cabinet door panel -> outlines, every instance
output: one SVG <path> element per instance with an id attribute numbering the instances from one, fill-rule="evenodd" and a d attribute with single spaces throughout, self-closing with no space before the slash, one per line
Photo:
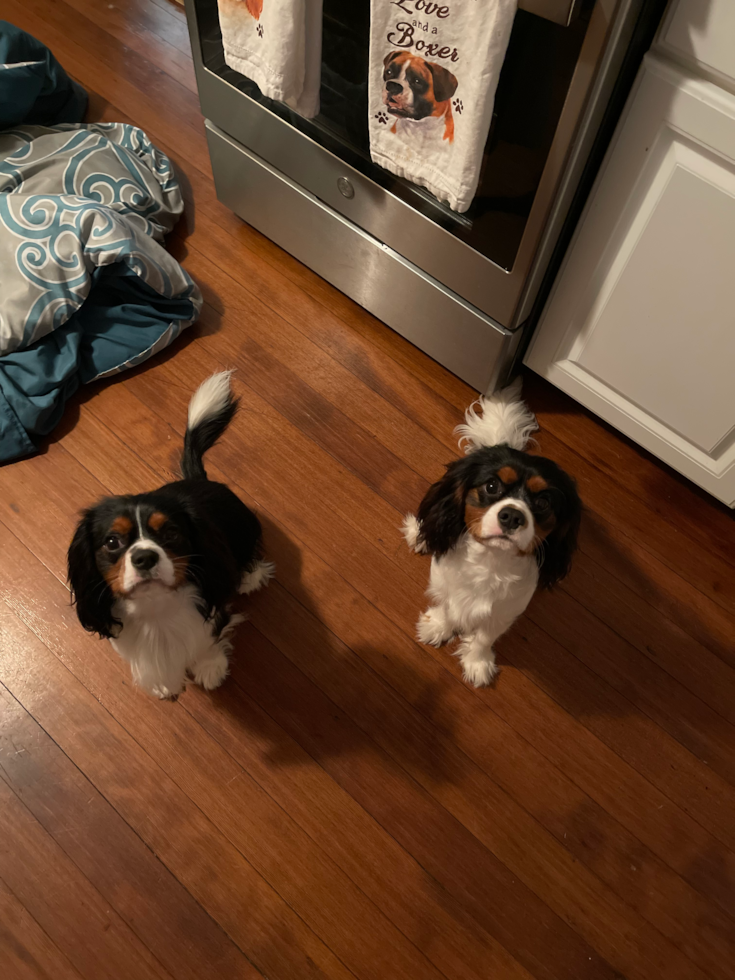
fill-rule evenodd
<path id="1" fill-rule="evenodd" d="M 673 0 L 664 18 L 657 41 L 657 48 L 685 60 L 705 74 L 710 73 L 714 79 L 732 90 L 735 86 L 735 3 L 731 0 Z"/>

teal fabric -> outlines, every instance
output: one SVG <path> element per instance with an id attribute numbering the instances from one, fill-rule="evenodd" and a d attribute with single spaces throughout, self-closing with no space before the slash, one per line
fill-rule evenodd
<path id="1" fill-rule="evenodd" d="M 102 269 L 84 305 L 64 325 L 30 347 L 7 354 L 0 361 L 0 461 L 29 455 L 35 451 L 34 439 L 50 433 L 62 418 L 65 404 L 81 384 L 134 367 L 168 345 L 175 334 L 173 325 L 191 318 L 193 309 L 191 298 L 183 296 L 168 299 L 161 296 L 127 267 L 118 264 Z"/>
<path id="2" fill-rule="evenodd" d="M 164 248 L 164 239 L 183 211 L 183 199 L 170 161 L 135 127 L 122 124 L 87 124 L 29 125 L 16 118 L 0 136 L 0 463 L 33 453 L 36 439 L 49 433 L 61 418 L 65 402 L 81 384 L 112 375 L 140 363 L 172 342 L 198 316 L 202 296 L 187 274 Z M 20 32 L 20 54 L 37 55 L 45 67 L 45 85 L 29 84 L 19 101 L 34 118 L 56 111 L 67 116 L 79 111 L 79 96 L 49 52 L 41 60 L 38 43 Z M 0 68 L 0 119 L 14 117 L 5 100 L 13 90 L 14 61 L 6 78 Z M 0 25 L 0 51 L 8 55 L 6 25 Z"/>
<path id="3" fill-rule="evenodd" d="M 32 36 L 5 21 L 0 21 L 0 129 L 6 129 L 22 123 L 45 125 L 82 122 L 87 106 L 87 94 L 81 86 L 69 77 L 50 51 Z"/>

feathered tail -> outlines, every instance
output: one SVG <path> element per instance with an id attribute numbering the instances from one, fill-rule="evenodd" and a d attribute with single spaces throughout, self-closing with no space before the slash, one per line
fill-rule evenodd
<path id="1" fill-rule="evenodd" d="M 208 479 L 202 460 L 205 453 L 211 448 L 227 427 L 236 412 L 238 401 L 232 397 L 230 385 L 231 371 L 224 371 L 212 375 L 202 383 L 193 396 L 189 404 L 187 429 L 185 435 L 181 466 L 182 475 L 186 479 Z"/>
<path id="2" fill-rule="evenodd" d="M 488 397 L 481 397 L 465 411 L 465 423 L 458 426 L 454 432 L 460 436 L 459 445 L 468 454 L 479 447 L 506 444 L 517 450 L 523 451 L 528 446 L 532 433 L 538 429 L 536 418 L 521 399 L 521 380 L 519 377 L 509 386 Z"/>

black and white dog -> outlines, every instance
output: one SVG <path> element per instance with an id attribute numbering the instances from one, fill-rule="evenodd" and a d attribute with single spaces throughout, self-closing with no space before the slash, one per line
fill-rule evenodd
<path id="1" fill-rule="evenodd" d="M 250 593 L 269 582 L 275 566 L 261 559 L 261 526 L 258 519 L 226 485 L 208 480 L 201 458 L 230 424 L 238 406 L 230 391 L 230 371 L 207 378 L 190 401 L 181 467 L 183 479 L 147 493 L 105 498 L 83 513 L 68 552 L 68 575 L 79 619 L 84 629 L 110 639 L 115 650 L 130 663 L 134 683 L 159 698 L 175 697 L 183 690 L 187 675 L 208 690 L 218 687 L 227 675 L 232 630 L 243 617 L 230 615 L 229 605 L 237 593 Z"/>
<path id="2" fill-rule="evenodd" d="M 520 385 L 516 384 L 468 408 L 465 424 L 458 427 L 468 455 L 448 465 L 445 476 L 431 487 L 418 508 L 418 516 L 407 515 L 403 528 L 404 537 L 415 551 L 432 555 L 428 593 L 433 601 L 416 626 L 419 641 L 439 647 L 458 635 L 460 642 L 456 652 L 462 664 L 464 678 L 477 687 L 489 684 L 497 672 L 493 644 L 525 610 L 538 586 L 550 588 L 568 573 L 580 523 L 582 508 L 574 480 L 550 459 L 524 452 L 536 425 L 535 418 L 520 399 Z"/>

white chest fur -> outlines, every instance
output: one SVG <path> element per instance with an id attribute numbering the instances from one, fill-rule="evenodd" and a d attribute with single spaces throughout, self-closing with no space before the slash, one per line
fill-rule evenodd
<path id="1" fill-rule="evenodd" d="M 111 641 L 114 648 L 130 665 L 134 682 L 147 691 L 160 697 L 169 697 L 179 694 L 183 688 L 188 671 L 197 682 L 208 688 L 217 686 L 227 673 L 227 651 L 230 641 L 213 636 L 212 622 L 204 619 L 196 606 L 197 592 L 193 586 L 187 585 L 175 590 L 154 582 L 137 589 L 133 595 L 116 603 L 114 614 L 123 624 L 118 636 Z"/>
<path id="2" fill-rule="evenodd" d="M 532 597 L 538 582 L 538 570 L 535 557 L 520 555 L 515 548 L 487 547 L 465 533 L 455 548 L 440 558 L 432 558 L 429 589 L 433 604 L 421 617 L 417 626 L 417 635 L 422 642 L 439 646 L 458 634 L 461 640 L 456 652 L 462 663 L 465 678 L 478 687 L 490 683 L 496 672 L 493 644 L 525 610 Z"/>
<path id="3" fill-rule="evenodd" d="M 444 606 L 456 632 L 464 634 L 471 632 L 478 625 L 492 618 L 501 620 L 514 619 L 523 612 L 535 591 L 538 580 L 538 568 L 534 557 L 519 555 L 514 551 L 482 545 L 467 534 L 454 549 L 440 559 L 432 559 L 429 592 L 436 601 Z"/>

